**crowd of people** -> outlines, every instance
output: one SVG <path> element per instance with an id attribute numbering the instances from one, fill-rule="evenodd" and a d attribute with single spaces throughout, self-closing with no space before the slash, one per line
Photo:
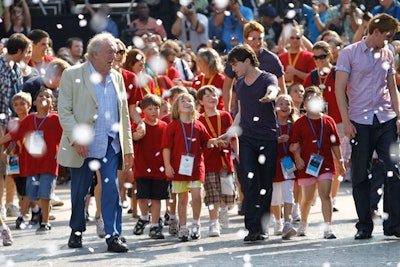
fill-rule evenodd
<path id="1" fill-rule="evenodd" d="M 122 211 L 129 206 L 133 217 L 137 219 L 133 235 L 143 235 L 148 224 L 150 239 L 165 239 L 163 226 L 168 226 L 168 233 L 184 241 L 201 238 L 201 209 L 204 201 L 209 210 L 208 237 L 219 237 L 229 225 L 229 212 L 235 203 L 248 231 L 243 242 L 257 242 L 269 237 L 269 225 L 284 239 L 307 235 L 308 216 L 318 191 L 324 224 L 323 239 L 335 239 L 333 212 L 340 209 L 334 202 L 341 182 L 346 176 L 352 181 L 357 220 L 355 239 L 368 239 L 372 236 L 374 216 L 378 216 L 379 188 L 383 187 L 384 235 L 400 237 L 400 179 L 393 146 L 400 133 L 400 109 L 397 85 L 400 80 L 400 44 L 395 35 L 399 30 L 400 4 L 392 0 L 383 0 L 370 12 L 354 1 L 342 0 L 335 5 L 327 0 L 318 0 L 301 4 L 300 11 L 293 6 L 281 17 L 272 2 L 257 8 L 244 1 L 179 1 L 176 19 L 169 30 L 174 37 L 167 40 L 167 32 L 160 20 L 149 16 L 149 4 L 145 1 L 136 1 L 137 17 L 129 26 L 134 37 L 128 42 L 121 39 L 107 16 L 110 11 L 104 7 L 96 12 L 87 4 L 94 20 L 97 13 L 106 18 L 106 27 L 99 27 L 84 49 L 84 40 L 73 36 L 56 52 L 50 48 L 51 36 L 44 30 L 32 29 L 27 3 L 23 0 L 15 5 L 4 6 L 4 28 L 8 35 L 0 55 L 0 95 L 2 162 L 0 169 L 0 230 L 5 246 L 14 244 L 10 228 L 4 221 L 6 216 L 16 217 L 15 229 L 22 230 L 26 227 L 25 218 L 31 212 L 30 225 L 38 225 L 36 234 L 51 233 L 51 206 L 57 181 L 71 181 L 71 208 L 69 248 L 80 248 L 88 219 L 88 198 L 95 196 L 97 212 L 94 219 L 98 236 L 105 239 L 108 252 L 128 252 L 128 246 L 122 234 Z M 12 204 L 15 190 L 21 200 L 19 208 Z M 6 186 L 6 207 L 1 203 Z M 383 171 L 373 171 L 378 164 Z M 187 218 L 190 205 L 192 218 Z"/>

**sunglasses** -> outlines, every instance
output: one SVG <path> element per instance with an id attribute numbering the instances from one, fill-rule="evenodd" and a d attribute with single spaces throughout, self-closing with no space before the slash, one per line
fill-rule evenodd
<path id="1" fill-rule="evenodd" d="M 291 36 L 290 39 L 295 40 L 300 40 L 301 38 L 302 37 L 297 37 L 299 36 L 295 37 Z"/>
<path id="2" fill-rule="evenodd" d="M 117 54 L 124 55 L 125 54 L 125 50 L 119 50 L 115 53 Z"/>
<path id="3" fill-rule="evenodd" d="M 321 54 L 323 55 L 315 56 L 316 55 L 313 56 L 314 60 L 322 60 L 327 58 L 328 54 Z"/>

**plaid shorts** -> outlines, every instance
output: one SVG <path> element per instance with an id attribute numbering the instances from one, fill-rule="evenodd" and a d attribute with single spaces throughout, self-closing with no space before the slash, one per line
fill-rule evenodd
<path id="1" fill-rule="evenodd" d="M 219 204 L 222 202 L 226 204 L 226 205 L 230 205 L 234 204 L 235 195 L 223 195 L 221 192 L 221 188 L 220 177 L 219 173 L 215 172 L 206 172 L 204 185 L 205 193 L 204 201 L 207 207 L 208 206 L 212 204 Z"/>

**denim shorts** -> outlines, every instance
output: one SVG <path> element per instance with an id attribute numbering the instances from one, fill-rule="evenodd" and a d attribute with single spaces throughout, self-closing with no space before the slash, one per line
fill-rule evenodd
<path id="1" fill-rule="evenodd" d="M 50 200 L 52 195 L 52 189 L 57 177 L 56 175 L 45 173 L 47 174 L 41 174 L 27 177 L 26 186 L 26 194 L 29 200 L 32 201 L 36 201 L 40 199 L 46 199 Z"/>

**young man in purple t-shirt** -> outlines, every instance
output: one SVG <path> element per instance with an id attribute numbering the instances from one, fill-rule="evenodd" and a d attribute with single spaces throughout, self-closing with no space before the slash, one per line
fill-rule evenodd
<path id="1" fill-rule="evenodd" d="M 275 111 L 274 101 L 279 91 L 277 77 L 270 73 L 263 71 L 258 68 L 259 62 L 256 55 L 253 50 L 249 45 L 239 45 L 232 49 L 228 56 L 228 62 L 238 77 L 236 84 L 236 92 L 238 100 L 238 111 L 233 124 L 240 127 L 242 132 L 239 138 L 239 147 L 240 155 L 235 155 L 240 164 L 240 171 L 242 172 L 241 187 L 244 194 L 245 218 L 245 226 L 249 233 L 244 239 L 245 242 L 253 242 L 266 239 L 267 233 L 267 224 L 270 211 L 270 206 L 272 191 L 272 182 L 275 175 L 275 169 L 278 151 L 277 138 L 277 121 Z"/>

